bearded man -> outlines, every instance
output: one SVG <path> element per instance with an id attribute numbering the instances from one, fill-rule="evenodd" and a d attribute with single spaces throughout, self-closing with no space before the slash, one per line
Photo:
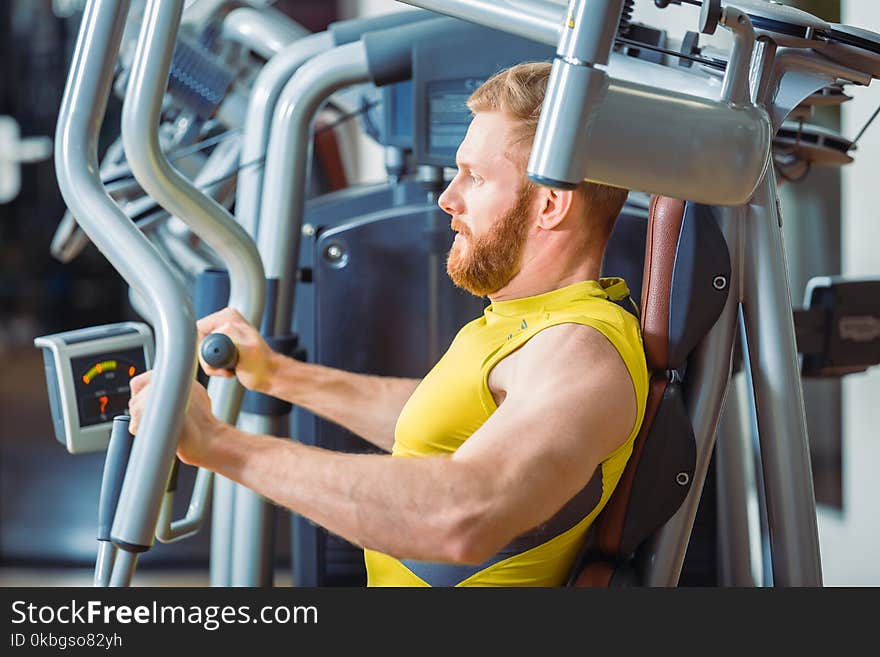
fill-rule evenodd
<path id="1" fill-rule="evenodd" d="M 585 182 L 573 191 L 539 187 L 526 180 L 526 168 L 551 65 L 527 62 L 496 74 L 473 93 L 467 104 L 474 116 L 456 157 L 458 172 L 438 201 L 456 234 L 446 267 L 455 284 L 490 301 L 482 316 L 463 326 L 444 355 L 423 380 L 370 376 L 297 361 L 272 352 L 254 328 L 230 308 L 199 321 L 199 336 L 221 331 L 234 340 L 240 354 L 234 373 L 246 388 L 283 399 L 341 425 L 391 454 L 344 454 L 270 436 L 247 434 L 214 418 L 206 391 L 195 383 L 177 453 L 182 462 L 214 470 L 364 548 L 369 586 L 557 586 L 565 583 L 591 525 L 618 482 L 643 419 L 649 381 L 637 319 L 619 304 L 630 296 L 624 280 L 598 278 L 604 251 L 627 190 Z M 149 388 L 149 372 L 132 380 L 132 431 L 136 429 Z M 232 375 L 201 363 L 210 376 Z"/>

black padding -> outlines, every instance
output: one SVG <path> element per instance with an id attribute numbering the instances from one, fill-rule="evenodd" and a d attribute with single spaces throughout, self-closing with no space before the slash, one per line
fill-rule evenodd
<path id="1" fill-rule="evenodd" d="M 228 304 L 230 289 L 230 282 L 227 270 L 223 269 L 209 269 L 202 270 L 196 277 L 193 296 L 193 303 L 196 316 L 199 319 L 225 308 Z"/>
<path id="2" fill-rule="evenodd" d="M 641 293 L 644 265 L 648 218 L 644 213 L 629 212 L 625 210 L 616 221 L 603 258 L 601 276 L 606 277 L 620 277 L 625 280 L 630 291 L 630 296 L 634 299 L 639 301 L 642 297 Z"/>
<path id="3" fill-rule="evenodd" d="M 680 387 L 676 384 L 669 384 L 666 389 L 644 444 L 633 482 L 621 539 L 620 555 L 631 556 L 643 540 L 660 527 L 674 514 L 686 497 L 695 471 L 696 455 L 696 444 L 691 423 L 684 402 Z"/>
<path id="4" fill-rule="evenodd" d="M 292 404 L 283 400 L 258 392 L 246 390 L 242 402 L 241 411 L 250 414 L 271 417 L 276 417 L 288 415 L 292 409 Z"/>
<path id="5" fill-rule="evenodd" d="M 727 245 L 715 218 L 711 207 L 687 202 L 685 209 L 675 260 L 671 288 L 668 335 L 668 361 L 672 369 L 681 368 L 688 356 L 717 320 L 726 302 L 730 285 L 731 265 Z"/>
<path id="6" fill-rule="evenodd" d="M 277 309 L 279 301 L 278 297 L 280 290 L 279 280 L 276 278 L 266 278 L 265 301 L 263 316 L 261 326 L 261 333 L 264 337 L 271 336 L 275 331 Z"/>
<path id="7" fill-rule="evenodd" d="M 411 52 L 414 44 L 427 40 L 437 40 L 441 43 L 463 25 L 461 21 L 451 18 L 436 18 L 430 20 L 418 21 L 411 24 L 365 34 L 362 39 L 367 56 L 368 67 L 372 82 L 377 86 L 381 86 L 410 79 L 412 75 L 412 59 Z"/>

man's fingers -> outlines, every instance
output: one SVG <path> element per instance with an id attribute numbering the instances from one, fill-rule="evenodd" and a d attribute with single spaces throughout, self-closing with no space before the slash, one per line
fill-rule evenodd
<path id="1" fill-rule="evenodd" d="M 152 374 L 152 370 L 148 370 L 131 379 L 130 383 L 130 387 L 132 395 L 133 396 L 137 394 L 147 387 L 151 379 Z"/>
<path id="2" fill-rule="evenodd" d="M 131 395 L 128 406 L 130 418 L 129 433 L 135 434 L 138 428 L 143 405 L 147 396 L 147 392 L 152 376 L 152 370 L 149 370 L 131 379 L 130 384 Z"/>
<path id="3" fill-rule="evenodd" d="M 225 369 L 214 368 L 206 364 L 200 356 L 199 361 L 204 372 L 210 377 L 233 378 L 236 374 L 232 371 Z"/>
<path id="4" fill-rule="evenodd" d="M 240 313 L 234 308 L 228 307 L 206 316 L 198 321 L 196 326 L 200 343 L 209 333 L 222 332 L 221 326 L 230 324 L 235 325 L 246 321 Z"/>
<path id="5" fill-rule="evenodd" d="M 132 396 L 128 404 L 130 418 L 129 431 L 132 434 L 136 434 L 139 425 L 142 408 L 142 396 Z"/>

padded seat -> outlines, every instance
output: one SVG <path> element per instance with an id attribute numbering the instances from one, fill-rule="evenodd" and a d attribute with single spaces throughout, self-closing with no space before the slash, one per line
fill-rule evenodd
<path id="1" fill-rule="evenodd" d="M 630 458 L 615 491 L 593 525 L 587 543 L 568 583 L 572 586 L 639 585 L 643 579 L 636 559 L 640 546 L 674 514 L 687 496 L 695 472 L 696 444 L 682 389 L 688 356 L 716 322 L 727 300 L 730 263 L 727 245 L 709 207 L 655 195 L 649 209 L 641 291 L 641 323 L 647 362 L 651 377 L 645 417 Z M 633 253 L 627 257 L 638 260 L 641 254 Z M 620 248 L 611 242 L 608 250 Z M 611 270 L 602 275 L 615 275 Z"/>

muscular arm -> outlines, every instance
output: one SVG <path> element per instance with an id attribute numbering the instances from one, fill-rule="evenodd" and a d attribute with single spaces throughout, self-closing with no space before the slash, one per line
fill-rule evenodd
<path id="1" fill-rule="evenodd" d="M 277 354 L 271 357 L 272 375 L 264 392 L 306 409 L 319 416 L 342 426 L 384 450 L 390 452 L 394 441 L 394 429 L 398 418 L 406 402 L 419 383 L 419 379 L 412 379 L 358 374 L 315 364 L 303 363 Z"/>
<path id="2" fill-rule="evenodd" d="M 210 333 L 217 332 L 227 335 L 236 345 L 238 356 L 235 374 L 244 387 L 282 399 L 342 426 L 382 449 L 389 452 L 393 445 L 396 422 L 405 403 L 418 384 L 418 380 L 357 374 L 318 365 L 304 363 L 273 352 L 260 335 L 235 309 L 227 308 L 201 319 L 197 325 L 200 340 Z M 214 368 L 201 360 L 202 367 L 209 376 L 231 377 L 232 373 L 226 370 Z"/>
<path id="3" fill-rule="evenodd" d="M 505 400 L 487 422 L 451 457 L 398 458 L 382 455 L 340 454 L 266 436 L 250 435 L 228 426 L 181 445 L 179 455 L 186 462 L 212 469 L 307 517 L 356 544 L 403 558 L 480 564 L 516 536 L 548 519 L 587 483 L 598 464 L 628 437 L 636 420 L 637 406 L 631 378 L 615 349 L 598 331 L 580 325 L 564 325 L 543 331 L 518 352 L 515 365 L 504 378 Z"/>

